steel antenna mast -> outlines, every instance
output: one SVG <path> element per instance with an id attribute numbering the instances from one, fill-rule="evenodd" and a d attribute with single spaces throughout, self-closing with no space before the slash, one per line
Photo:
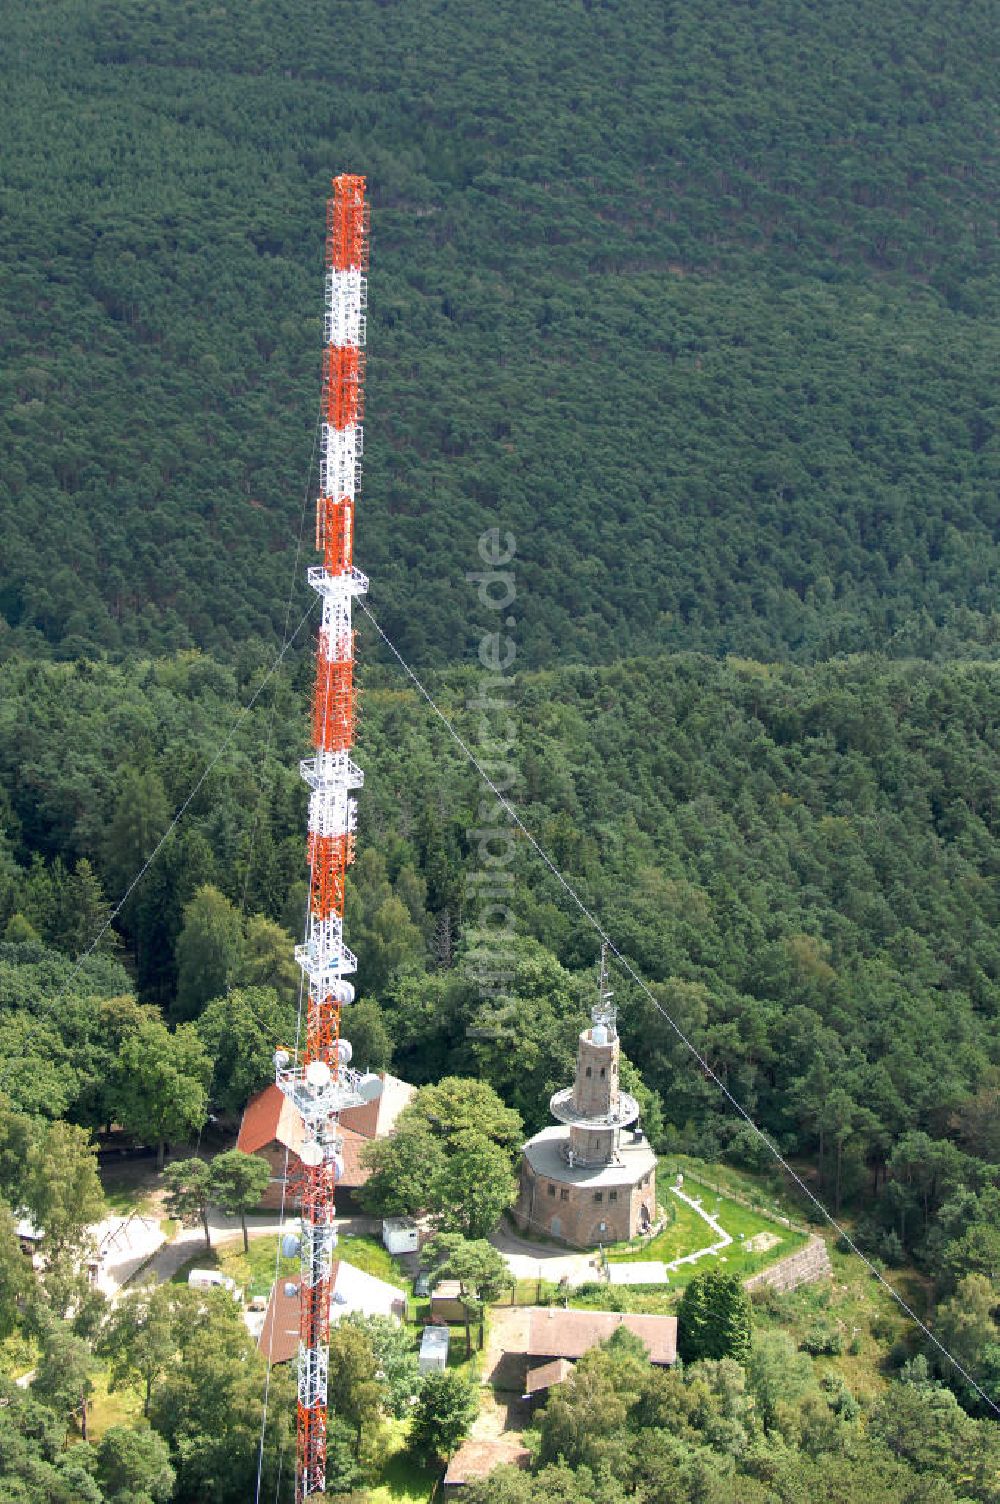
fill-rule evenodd
<path id="1" fill-rule="evenodd" d="M 320 482 L 315 539 L 323 563 L 308 570 L 308 581 L 321 600 L 312 721 L 313 755 L 299 765 L 309 789 L 308 848 L 310 899 L 305 941 L 295 952 L 308 994 L 304 1047 L 298 1059 L 285 1049 L 275 1054 L 276 1084 L 299 1112 L 304 1126 L 299 1187 L 301 1226 L 299 1238 L 285 1237 L 286 1252 L 300 1252 L 296 1502 L 325 1492 L 330 1309 L 335 1228 L 335 1185 L 343 1170 L 338 1117 L 343 1110 L 374 1099 L 382 1089 L 379 1077 L 350 1069 L 351 1045 L 341 1035 L 342 1008 L 354 1001 L 354 988 L 347 979 L 358 965 L 343 936 L 346 869 L 354 855 L 357 804 L 351 793 L 363 784 L 363 774 L 351 758 L 355 719 L 353 599 L 367 591 L 367 578 L 353 566 L 354 511 L 361 466 L 368 218 L 364 176 L 342 175 L 334 178 L 327 208 L 325 334 Z"/>

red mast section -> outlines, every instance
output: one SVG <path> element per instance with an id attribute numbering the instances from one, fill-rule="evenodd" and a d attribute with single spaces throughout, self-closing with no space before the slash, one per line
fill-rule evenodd
<path id="1" fill-rule="evenodd" d="M 373 1099 L 381 1089 L 379 1078 L 350 1069 L 351 1047 L 341 1033 L 342 1009 L 354 1001 L 354 988 L 346 978 L 356 970 L 356 959 L 343 940 L 346 869 L 355 854 L 356 802 L 351 793 L 363 784 L 363 775 L 351 758 L 355 719 L 353 598 L 366 592 L 368 580 L 353 565 L 354 511 L 361 464 L 368 216 L 363 176 L 342 175 L 334 179 L 327 214 L 325 335 L 320 489 L 316 517 L 316 543 L 324 562 L 307 573 L 322 602 L 312 717 L 313 756 L 299 765 L 310 790 L 308 848 L 310 899 L 305 942 L 295 950 L 308 991 L 304 1049 L 298 1060 L 282 1049 L 275 1058 L 277 1084 L 303 1117 L 301 1205 L 296 1501 L 325 1491 L 329 1334 L 333 1252 L 336 1245 L 335 1186 L 343 1167 L 338 1117 L 344 1109 Z"/>

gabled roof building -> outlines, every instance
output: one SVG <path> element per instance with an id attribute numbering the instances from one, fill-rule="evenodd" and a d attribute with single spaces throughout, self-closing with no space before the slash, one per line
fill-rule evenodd
<path id="1" fill-rule="evenodd" d="M 237 1142 L 237 1149 L 263 1158 L 271 1167 L 271 1179 L 259 1205 L 266 1209 L 280 1209 L 287 1165 L 288 1174 L 293 1177 L 300 1164 L 299 1154 L 304 1140 L 304 1126 L 300 1115 L 277 1085 L 272 1084 L 252 1098 L 245 1109 Z M 379 1074 L 384 1088 L 375 1100 L 341 1112 L 339 1135 L 342 1141 L 343 1174 L 338 1180 L 338 1195 L 342 1190 L 347 1196 L 366 1182 L 370 1173 L 361 1162 L 361 1150 L 368 1141 L 390 1135 L 401 1110 L 415 1097 L 416 1088 L 385 1072 Z"/>
<path id="2" fill-rule="evenodd" d="M 342 1260 L 335 1260 L 332 1268 L 330 1320 L 335 1323 L 346 1313 L 359 1312 L 364 1315 L 386 1315 L 402 1321 L 406 1313 L 406 1297 L 404 1291 Z M 258 1343 L 259 1351 L 273 1363 L 290 1361 L 298 1352 L 300 1321 L 298 1277 L 279 1280 L 273 1285 Z"/>

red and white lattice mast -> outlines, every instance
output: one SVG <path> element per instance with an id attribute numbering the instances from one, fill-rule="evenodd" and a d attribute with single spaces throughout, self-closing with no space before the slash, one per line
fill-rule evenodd
<path id="1" fill-rule="evenodd" d="M 325 1492 L 329 1331 L 335 1225 L 335 1185 L 342 1168 L 339 1113 L 379 1094 L 379 1078 L 350 1069 L 351 1047 L 341 1036 L 341 1009 L 354 1000 L 354 988 L 346 978 L 356 971 L 356 959 L 343 939 L 345 874 L 354 854 L 356 802 L 351 793 L 363 784 L 363 775 L 351 758 L 355 716 L 353 664 L 352 599 L 366 591 L 367 580 L 352 564 L 355 497 L 360 476 L 368 224 L 364 177 L 343 174 L 333 180 L 327 216 L 326 312 L 320 493 L 317 505 L 317 544 L 324 562 L 307 573 L 322 602 L 312 720 L 314 755 L 301 763 L 301 773 L 310 789 L 308 829 L 310 900 L 305 941 L 295 952 L 309 993 L 303 1050 L 296 1061 L 283 1049 L 275 1057 L 277 1084 L 303 1117 L 301 1205 L 296 1501 Z"/>

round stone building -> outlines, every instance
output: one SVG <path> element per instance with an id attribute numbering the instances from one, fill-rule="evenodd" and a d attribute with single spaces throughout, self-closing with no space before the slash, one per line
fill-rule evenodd
<path id="1" fill-rule="evenodd" d="M 559 1126 L 544 1129 L 525 1143 L 521 1165 L 519 1195 L 513 1210 L 515 1221 L 526 1233 L 537 1232 L 582 1248 L 628 1240 L 648 1230 L 655 1217 L 655 1156 L 638 1124 L 639 1108 L 635 1098 L 619 1088 L 619 1048 L 615 1011 L 602 987 L 601 1002 L 592 1010 L 592 1025 L 580 1034 L 575 1084 L 553 1095 L 549 1107 Z"/>

